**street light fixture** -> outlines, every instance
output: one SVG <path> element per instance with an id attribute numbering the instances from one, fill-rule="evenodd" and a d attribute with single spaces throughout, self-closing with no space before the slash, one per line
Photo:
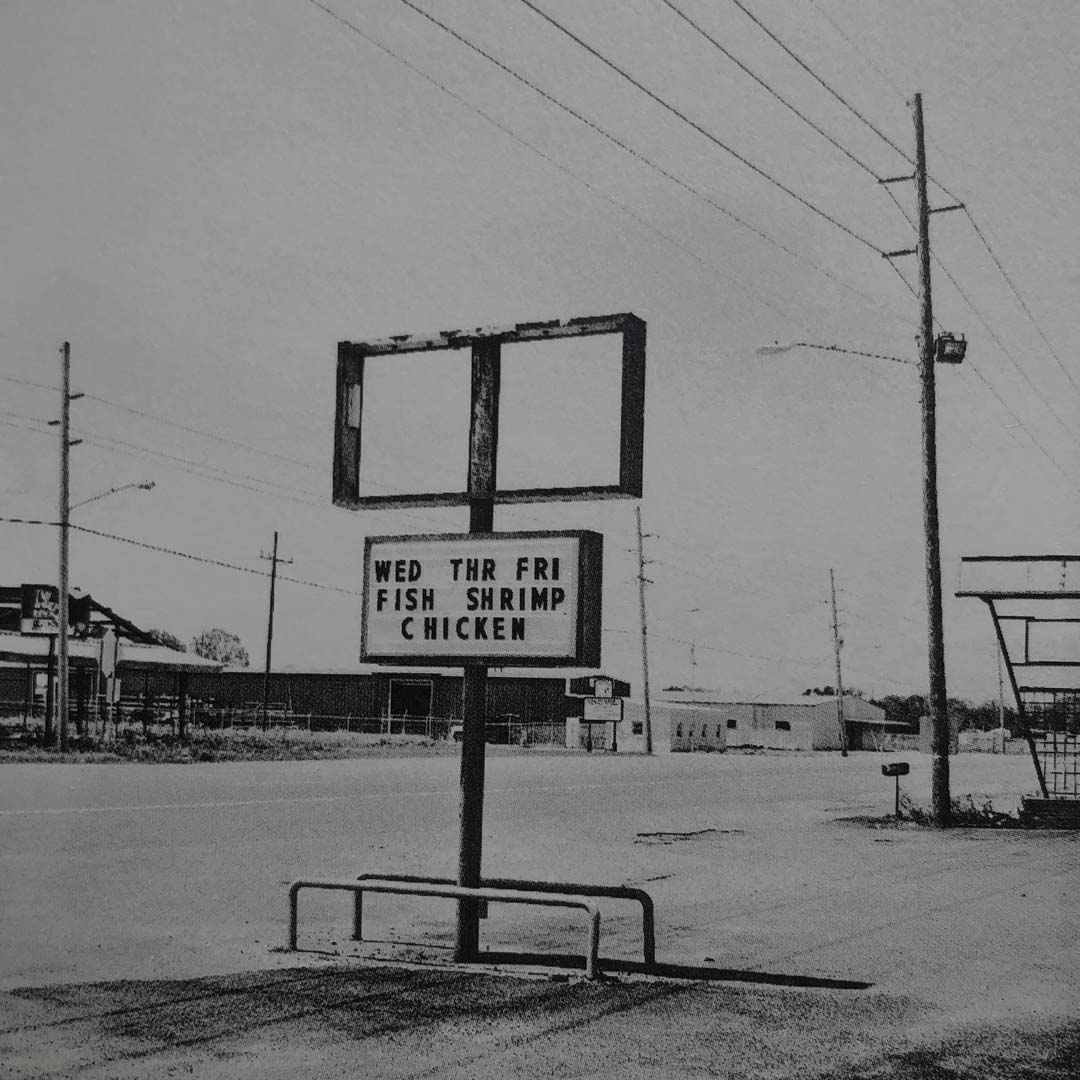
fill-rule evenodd
<path id="1" fill-rule="evenodd" d="M 757 348 L 754 353 L 759 356 L 770 356 L 783 354 L 799 348 L 804 348 L 848 354 L 877 359 L 882 359 L 914 366 L 912 361 L 886 354 L 877 354 L 864 351 L 846 348 L 835 345 L 799 341 L 786 343 L 775 342 L 770 345 L 764 345 Z"/>
<path id="2" fill-rule="evenodd" d="M 117 486 L 83 500 L 77 503 L 71 504 L 70 509 L 73 510 L 116 493 L 126 490 L 132 489 L 145 490 L 150 491 L 156 486 L 154 481 L 146 482 L 135 482 Z"/>

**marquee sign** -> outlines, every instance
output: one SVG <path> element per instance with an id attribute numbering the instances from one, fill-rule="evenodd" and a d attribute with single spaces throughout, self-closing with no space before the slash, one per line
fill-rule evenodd
<path id="1" fill-rule="evenodd" d="M 598 666 L 600 662 L 602 535 L 588 531 L 368 537 L 365 541 L 361 660 L 375 663 L 516 666 Z"/>

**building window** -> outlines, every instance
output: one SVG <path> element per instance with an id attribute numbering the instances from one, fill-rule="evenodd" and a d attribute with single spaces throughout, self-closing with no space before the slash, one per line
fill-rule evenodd
<path id="1" fill-rule="evenodd" d="M 643 721 L 633 721 L 631 727 L 632 735 L 643 735 Z"/>
<path id="2" fill-rule="evenodd" d="M 675 734 L 677 739 L 681 739 L 683 736 L 683 729 L 681 724 L 677 725 Z"/>
<path id="3" fill-rule="evenodd" d="M 721 739 L 722 730 L 721 726 L 718 724 L 716 727 L 716 739 Z"/>
<path id="4" fill-rule="evenodd" d="M 707 738 L 707 725 L 703 724 L 701 731 L 701 738 Z"/>
<path id="5" fill-rule="evenodd" d="M 730 718 L 726 720 L 727 728 L 732 730 L 737 729 L 737 720 L 733 718 Z"/>
<path id="6" fill-rule="evenodd" d="M 791 725 L 789 721 L 779 720 L 775 722 L 775 729 L 779 731 L 791 731 Z"/>
<path id="7" fill-rule="evenodd" d="M 396 718 L 426 718 L 432 716 L 433 681 L 426 679 L 401 679 L 391 678 L 389 688 L 389 716 Z"/>

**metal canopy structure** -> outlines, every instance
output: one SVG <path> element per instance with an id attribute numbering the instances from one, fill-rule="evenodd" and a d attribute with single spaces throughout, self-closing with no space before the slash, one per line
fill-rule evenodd
<path id="1" fill-rule="evenodd" d="M 956 596 L 979 598 L 988 606 L 1043 798 L 1080 801 L 1080 555 L 970 556 L 961 559 L 961 580 Z"/>

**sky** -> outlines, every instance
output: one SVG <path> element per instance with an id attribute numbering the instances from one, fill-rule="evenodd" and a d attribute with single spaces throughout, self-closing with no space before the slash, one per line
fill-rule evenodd
<path id="1" fill-rule="evenodd" d="M 239 634 L 257 665 L 264 655 L 273 532 L 284 558 L 275 598 L 274 667 L 356 667 L 365 535 L 465 531 L 465 508 L 347 511 L 330 503 L 336 343 L 463 327 L 632 311 L 648 324 L 643 520 L 651 686 L 691 684 L 737 695 L 790 693 L 835 682 L 830 577 L 834 571 L 845 683 L 875 696 L 926 692 L 927 641 L 915 260 L 881 255 L 914 246 L 912 183 L 880 184 L 913 171 L 912 93 L 923 94 L 932 206 L 965 205 L 931 217 L 935 328 L 967 335 L 965 364 L 937 369 L 940 512 L 948 693 L 985 701 L 998 693 L 991 618 L 978 600 L 954 598 L 962 555 L 1075 553 L 1080 511 L 1080 325 L 1075 133 L 1080 129 L 1080 17 L 1070 1 L 914 0 L 330 0 L 6 1 L 0 8 L 0 518 L 57 520 L 60 345 L 71 342 L 73 453 L 72 512 L 71 583 L 138 623 L 189 639 L 213 626 Z M 615 362 L 600 342 L 506 350 L 499 478 L 506 486 L 571 484 L 614 467 Z M 372 361 L 368 479 L 388 490 L 464 488 L 468 353 Z M 605 534 L 603 671 L 642 687 L 634 500 L 498 507 L 496 529 L 593 529 Z M 57 529 L 0 520 L 4 583 L 57 580 Z M 763 357 L 756 350 L 772 342 L 824 344 L 876 356 L 803 348 Z"/>

